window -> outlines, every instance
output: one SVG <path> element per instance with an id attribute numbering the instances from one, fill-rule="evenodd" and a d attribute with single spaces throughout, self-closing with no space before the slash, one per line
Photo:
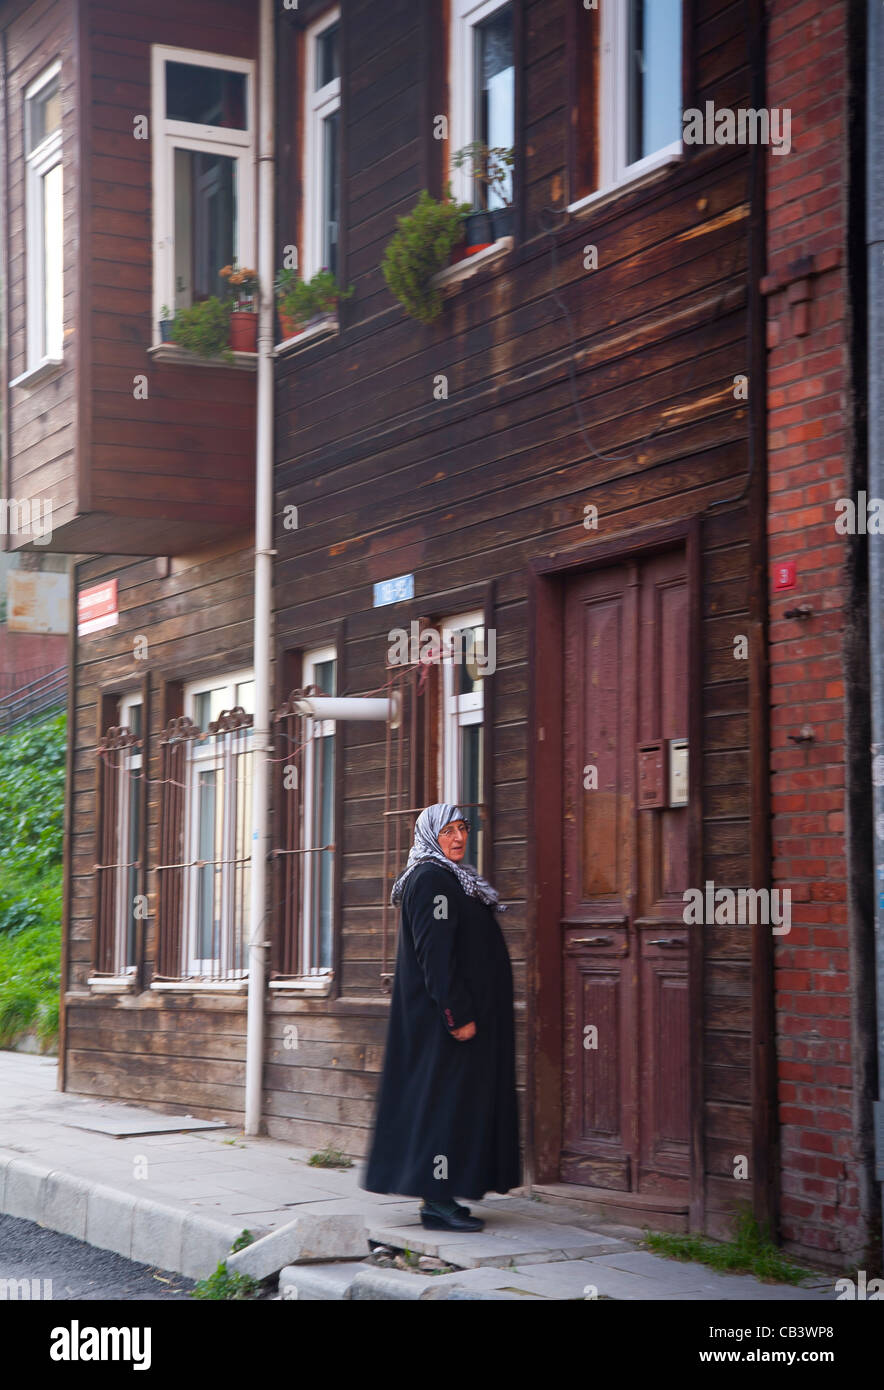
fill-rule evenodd
<path id="1" fill-rule="evenodd" d="M 441 624 L 440 633 L 442 640 L 441 680 L 440 799 L 446 803 L 460 805 L 472 821 L 466 858 L 481 871 L 483 832 L 481 814 L 484 792 L 483 668 L 486 664 L 484 619 L 482 613 L 471 613 L 449 619 Z"/>
<path id="2" fill-rule="evenodd" d="M 682 149 L 682 0 L 603 0 L 601 12 L 602 80 L 600 125 L 601 187 L 609 187 L 659 163 Z"/>
<path id="3" fill-rule="evenodd" d="M 118 702 L 108 695 L 101 700 L 111 721 L 99 746 L 98 829 L 96 920 L 95 983 L 111 978 L 113 983 L 121 983 L 126 976 L 134 975 L 137 967 L 137 922 L 145 917 L 138 904 L 142 878 L 142 761 L 143 755 L 142 694 L 124 695 Z"/>
<path id="4" fill-rule="evenodd" d="M 499 5 L 499 0 L 452 0 L 449 144 L 452 154 L 476 141 L 490 148 L 513 149 L 515 128 L 515 97 L 512 5 Z M 476 207 L 501 208 L 512 201 L 512 172 L 507 170 L 502 186 L 489 190 L 473 176 L 469 163 L 460 168 L 451 167 L 451 182 L 455 198 Z"/>
<path id="5" fill-rule="evenodd" d="M 340 63 L 340 12 L 336 9 L 307 29 L 305 35 L 305 97 L 303 175 L 303 220 L 300 274 L 307 281 L 323 267 L 337 275 L 339 268 L 340 165 L 340 116 L 341 94 Z"/>
<path id="6" fill-rule="evenodd" d="M 185 913 L 181 974 L 192 978 L 231 979 L 247 975 L 247 933 L 251 848 L 252 721 L 255 687 L 250 670 L 219 679 L 187 684 L 184 690 L 184 714 L 203 737 L 192 737 L 187 746 L 184 819 L 184 860 L 187 870 L 184 892 Z"/>
<path id="7" fill-rule="evenodd" d="M 61 360 L 63 351 L 63 183 L 61 105 L 61 64 L 57 61 L 26 89 L 24 121 L 25 139 L 27 248 L 27 366 L 31 371 L 46 362 Z"/>
<path id="8" fill-rule="evenodd" d="M 335 756 L 335 725 L 333 721 L 306 718 L 304 733 L 302 831 L 303 867 L 301 912 L 300 973 L 306 975 L 329 973 L 333 959 L 333 872 Z M 336 654 L 334 648 L 328 647 L 305 653 L 303 669 L 303 686 L 305 690 L 312 686 L 325 695 L 336 695 Z"/>
<path id="9" fill-rule="evenodd" d="M 254 99 L 253 66 L 249 61 L 155 45 L 152 49 L 154 226 L 154 312 L 155 336 L 163 304 L 175 311 L 223 292 L 220 269 L 236 260 L 241 266 L 254 264 Z"/>

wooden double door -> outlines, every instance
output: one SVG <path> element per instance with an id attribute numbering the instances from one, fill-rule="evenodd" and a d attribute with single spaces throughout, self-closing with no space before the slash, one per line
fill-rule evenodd
<path id="1" fill-rule="evenodd" d="M 561 931 L 563 1006 L 561 1181 L 627 1192 L 689 1196 L 691 1174 L 690 930 L 683 920 L 683 891 L 689 887 L 688 800 L 689 768 L 689 597 L 684 549 L 675 549 L 578 575 L 566 584 L 563 643 L 563 883 Z"/>

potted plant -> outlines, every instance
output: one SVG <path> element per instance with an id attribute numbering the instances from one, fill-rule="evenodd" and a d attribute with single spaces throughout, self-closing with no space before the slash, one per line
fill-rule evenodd
<path id="1" fill-rule="evenodd" d="M 278 313 L 284 338 L 292 337 L 311 323 L 335 315 L 339 300 L 349 298 L 354 292 L 353 285 L 344 290 L 339 286 L 333 273 L 324 267 L 308 281 L 301 280 L 293 269 L 282 269 L 277 273 L 274 283 Z"/>
<path id="2" fill-rule="evenodd" d="M 227 281 L 233 293 L 230 321 L 230 347 L 234 351 L 255 353 L 257 346 L 257 299 L 259 283 L 256 269 L 238 267 L 235 260 L 232 265 L 225 266 L 219 271 L 220 276 Z"/>
<path id="3" fill-rule="evenodd" d="M 201 357 L 210 358 L 220 357 L 232 363 L 233 357 L 230 347 L 231 302 L 213 296 L 190 307 L 179 310 L 175 317 L 170 334 L 170 340 Z"/>
<path id="4" fill-rule="evenodd" d="M 423 189 L 411 214 L 397 217 L 398 229 L 386 247 L 382 268 L 388 287 L 410 315 L 420 322 L 429 324 L 437 318 L 442 308 L 442 294 L 440 288 L 433 284 L 433 277 L 450 263 L 453 249 L 464 240 L 464 215 L 470 209 L 449 199 L 437 200 Z"/>
<path id="5" fill-rule="evenodd" d="M 486 205 L 493 199 L 499 204 L 495 207 L 474 208 L 467 215 L 466 241 L 469 253 L 512 233 L 513 223 L 512 194 L 512 171 L 514 164 L 514 151 L 512 147 L 490 147 L 480 141 L 474 141 L 457 151 L 452 157 L 453 166 L 459 169 L 469 164 L 472 180 L 481 184 L 485 191 Z"/>
<path id="6" fill-rule="evenodd" d="M 167 343 L 171 341 L 171 335 L 174 322 L 174 318 L 167 304 L 162 304 L 160 313 L 159 325 L 162 343 Z"/>

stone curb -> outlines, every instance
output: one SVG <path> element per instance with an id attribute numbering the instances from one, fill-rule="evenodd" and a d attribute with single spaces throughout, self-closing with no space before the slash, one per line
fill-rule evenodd
<path id="1" fill-rule="evenodd" d="M 358 1214 L 311 1214 L 303 1214 L 232 1255 L 226 1261 L 228 1270 L 263 1279 L 276 1274 L 284 1267 L 307 1261 L 318 1262 L 359 1259 L 368 1253 L 368 1239 L 364 1217 Z"/>
<path id="2" fill-rule="evenodd" d="M 0 1155 L 0 1213 L 30 1221 L 140 1263 L 159 1267 L 195 1280 L 209 1276 L 228 1254 L 242 1227 L 164 1204 L 23 1159 Z"/>

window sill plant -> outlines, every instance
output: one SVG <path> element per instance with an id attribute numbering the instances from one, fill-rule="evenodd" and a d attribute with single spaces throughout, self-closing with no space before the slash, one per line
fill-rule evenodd
<path id="1" fill-rule="evenodd" d="M 205 300 L 178 311 L 172 325 L 169 341 L 203 358 L 221 358 L 232 363 L 233 355 L 230 345 L 230 323 L 232 315 L 230 301 L 212 296 Z"/>
<path id="2" fill-rule="evenodd" d="M 240 268 L 235 262 L 220 269 L 219 275 L 227 281 L 233 293 L 230 317 L 230 347 L 233 351 L 255 352 L 257 348 L 257 299 L 259 282 L 256 269 Z"/>
<path id="3" fill-rule="evenodd" d="M 301 280 L 294 269 L 280 269 L 274 281 L 278 315 L 284 340 L 293 337 L 311 325 L 336 316 L 339 301 L 351 297 L 354 292 L 352 285 L 345 290 L 340 287 L 331 271 L 323 267 L 310 281 Z"/>
<path id="4" fill-rule="evenodd" d="M 474 207 L 466 213 L 465 255 L 471 254 L 513 233 L 512 183 L 512 171 L 514 163 L 514 151 L 512 147 L 490 147 L 480 141 L 474 141 L 454 153 L 451 164 L 459 170 L 468 164 L 473 185 L 481 185 L 485 207 Z"/>
<path id="5" fill-rule="evenodd" d="M 171 335 L 174 322 L 174 318 L 167 304 L 161 306 L 159 323 L 161 342 L 166 343 L 171 341 Z"/>
<path id="6" fill-rule="evenodd" d="M 441 289 L 433 283 L 433 277 L 450 263 L 454 249 L 463 242 L 465 229 L 464 216 L 469 210 L 468 205 L 460 205 L 447 197 L 441 201 L 433 198 L 427 190 L 423 190 L 412 213 L 397 218 L 398 229 L 386 247 L 382 269 L 387 285 L 409 315 L 424 324 L 433 323 L 442 311 L 443 299 Z"/>

